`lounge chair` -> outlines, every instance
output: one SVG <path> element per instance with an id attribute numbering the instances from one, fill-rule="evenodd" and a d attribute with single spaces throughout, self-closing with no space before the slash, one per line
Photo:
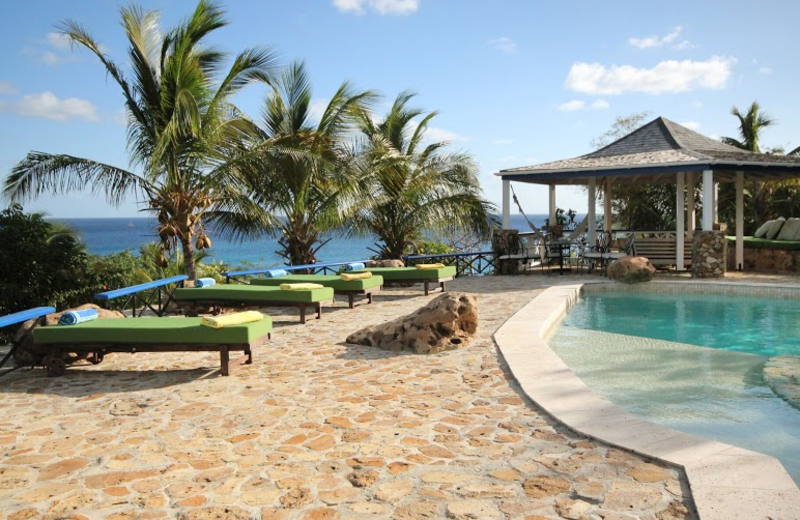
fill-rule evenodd
<path id="1" fill-rule="evenodd" d="M 173 297 L 182 307 L 186 316 L 197 316 L 199 306 L 211 306 L 225 308 L 267 307 L 297 307 L 300 311 L 300 323 L 306 323 L 306 308 L 313 308 L 317 314 L 317 319 L 321 318 L 322 304 L 333 300 L 334 290 L 329 287 L 319 289 L 292 291 L 282 290 L 278 287 L 259 286 L 255 285 L 221 284 L 202 288 L 180 288 L 176 289 Z"/>
<path id="2" fill-rule="evenodd" d="M 359 270 L 349 271 L 352 273 L 367 272 L 371 272 L 375 275 L 380 275 L 383 279 L 385 283 L 424 283 L 425 296 L 429 294 L 429 287 L 432 282 L 440 286 L 442 293 L 446 291 L 445 283 L 454 279 L 456 275 L 456 266 L 444 266 L 446 267 L 435 269 L 418 269 L 414 267 L 403 267 L 399 268 L 389 267 L 369 267 Z"/>
<path id="3" fill-rule="evenodd" d="M 250 285 L 261 286 L 278 286 L 283 283 L 316 283 L 333 289 L 335 295 L 347 295 L 350 309 L 354 308 L 354 296 L 359 295 L 363 296 L 367 299 L 368 303 L 372 303 L 372 294 L 380 290 L 384 282 L 383 277 L 377 275 L 367 279 L 350 280 L 348 281 L 342 279 L 336 275 L 325 275 L 315 274 L 311 275 L 295 274 L 287 274 L 289 275 L 273 278 L 254 278 L 250 280 Z"/>
<path id="4" fill-rule="evenodd" d="M 152 317 L 99 319 L 68 326 L 57 325 L 37 327 L 33 332 L 34 343 L 38 345 L 48 345 L 53 352 L 45 358 L 45 366 L 52 377 L 62 375 L 67 368 L 62 354 L 69 353 L 83 354 L 94 364 L 100 363 L 108 352 L 179 352 L 218 351 L 220 355 L 221 374 L 226 377 L 229 373 L 229 351 L 241 351 L 245 354 L 233 363 L 252 363 L 252 346 L 264 338 L 271 339 L 272 319 L 266 315 L 261 321 L 227 326 L 217 329 L 201 325 L 201 318 L 156 318 Z"/>

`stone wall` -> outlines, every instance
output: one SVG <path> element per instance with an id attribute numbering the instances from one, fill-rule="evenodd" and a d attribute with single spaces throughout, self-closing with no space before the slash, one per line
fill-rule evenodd
<path id="1" fill-rule="evenodd" d="M 743 270 L 747 272 L 758 272 L 780 274 L 785 274 L 800 273 L 800 251 L 744 248 Z M 735 246 L 731 243 L 728 248 L 727 263 L 728 270 L 736 270 Z"/>
<path id="2" fill-rule="evenodd" d="M 504 275 L 515 275 L 519 273 L 519 259 L 511 258 L 502 258 L 511 255 L 517 255 L 521 253 L 521 241 L 518 229 L 504 229 L 500 230 L 495 230 L 492 242 L 493 250 L 498 253 L 498 268 L 495 274 Z"/>
<path id="3" fill-rule="evenodd" d="M 725 230 L 716 230 L 714 231 L 695 231 L 693 235 L 692 250 L 692 277 L 697 278 L 719 278 L 724 277 L 726 266 L 727 242 Z"/>

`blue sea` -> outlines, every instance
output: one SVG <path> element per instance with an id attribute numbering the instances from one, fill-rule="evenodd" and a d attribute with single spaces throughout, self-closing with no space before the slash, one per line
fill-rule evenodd
<path id="1" fill-rule="evenodd" d="M 157 223 L 155 219 L 145 218 L 86 218 L 84 219 L 55 219 L 65 223 L 79 233 L 90 254 L 106 255 L 127 250 L 137 253 L 140 245 L 158 241 L 158 236 L 155 230 Z M 209 251 L 211 260 L 217 262 L 221 261 L 232 267 L 246 266 L 269 267 L 284 265 L 284 260 L 276 252 L 279 247 L 276 239 L 266 237 L 253 241 L 229 241 L 212 232 L 208 233 L 213 245 Z M 368 259 L 375 254 L 370 248 L 378 249 L 375 237 L 353 238 L 333 236 L 331 240 L 320 249 L 316 256 L 319 263 Z M 512 215 L 511 220 L 512 226 L 524 231 L 529 229 L 522 215 Z M 530 220 L 537 226 L 542 226 L 547 215 L 529 215 Z"/>

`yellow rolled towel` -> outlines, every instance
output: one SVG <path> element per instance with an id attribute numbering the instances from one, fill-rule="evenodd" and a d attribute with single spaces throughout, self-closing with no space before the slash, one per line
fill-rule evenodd
<path id="1" fill-rule="evenodd" d="M 304 290 L 308 290 L 321 289 L 325 287 L 319 284 L 311 283 L 286 283 L 280 285 L 280 289 L 288 291 Z"/>
<path id="2" fill-rule="evenodd" d="M 418 269 L 440 269 L 446 267 L 444 264 L 440 263 L 436 263 L 432 264 L 417 264 L 415 267 Z"/>
<path id="3" fill-rule="evenodd" d="M 214 328 L 223 328 L 223 327 L 259 321 L 263 319 L 263 314 L 257 311 L 246 311 L 242 312 L 212 317 L 204 317 L 201 321 L 202 325 Z"/>
<path id="4" fill-rule="evenodd" d="M 350 281 L 364 279 L 368 279 L 372 277 L 372 273 L 368 271 L 367 272 L 350 274 L 346 273 L 342 273 L 339 275 L 342 280 L 346 281 Z"/>

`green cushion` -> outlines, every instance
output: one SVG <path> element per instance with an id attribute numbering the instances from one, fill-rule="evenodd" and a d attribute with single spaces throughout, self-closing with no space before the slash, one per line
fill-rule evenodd
<path id="1" fill-rule="evenodd" d="M 135 344 L 219 344 L 250 343 L 268 334 L 272 329 L 272 321 L 270 316 L 265 316 L 261 321 L 229 326 L 217 329 L 201 325 L 201 318 L 117 318 L 99 319 L 69 326 L 56 325 L 34 328 L 34 342 L 38 344 L 69 343 L 112 343 Z"/>
<path id="2" fill-rule="evenodd" d="M 282 290 L 277 287 L 233 284 L 220 284 L 202 288 L 178 288 L 173 295 L 177 301 L 219 301 L 242 302 L 276 302 L 299 303 L 314 303 L 332 299 L 334 295 L 333 289 L 326 287 L 319 289 L 296 291 L 290 291 Z"/>
<path id="3" fill-rule="evenodd" d="M 770 240 L 751 237 L 743 237 L 744 249 L 761 249 L 774 250 L 795 251 L 800 250 L 800 241 L 788 241 Z M 728 236 L 729 247 L 735 247 L 735 236 Z"/>
<path id="4" fill-rule="evenodd" d="M 455 277 L 456 273 L 456 266 L 445 266 L 447 267 L 436 269 L 418 269 L 414 267 L 392 268 L 369 268 L 353 271 L 355 273 L 367 271 L 371 272 L 376 275 L 381 275 L 387 281 L 412 280 L 437 280 L 442 278 Z"/>
<path id="5" fill-rule="evenodd" d="M 283 283 L 317 283 L 331 288 L 335 291 L 358 291 L 383 286 L 383 278 L 380 276 L 374 276 L 368 279 L 363 279 L 347 281 L 343 280 L 337 275 L 313 275 L 291 274 L 287 276 L 275 278 L 257 278 L 249 280 L 251 285 L 268 286 L 277 286 Z"/>

